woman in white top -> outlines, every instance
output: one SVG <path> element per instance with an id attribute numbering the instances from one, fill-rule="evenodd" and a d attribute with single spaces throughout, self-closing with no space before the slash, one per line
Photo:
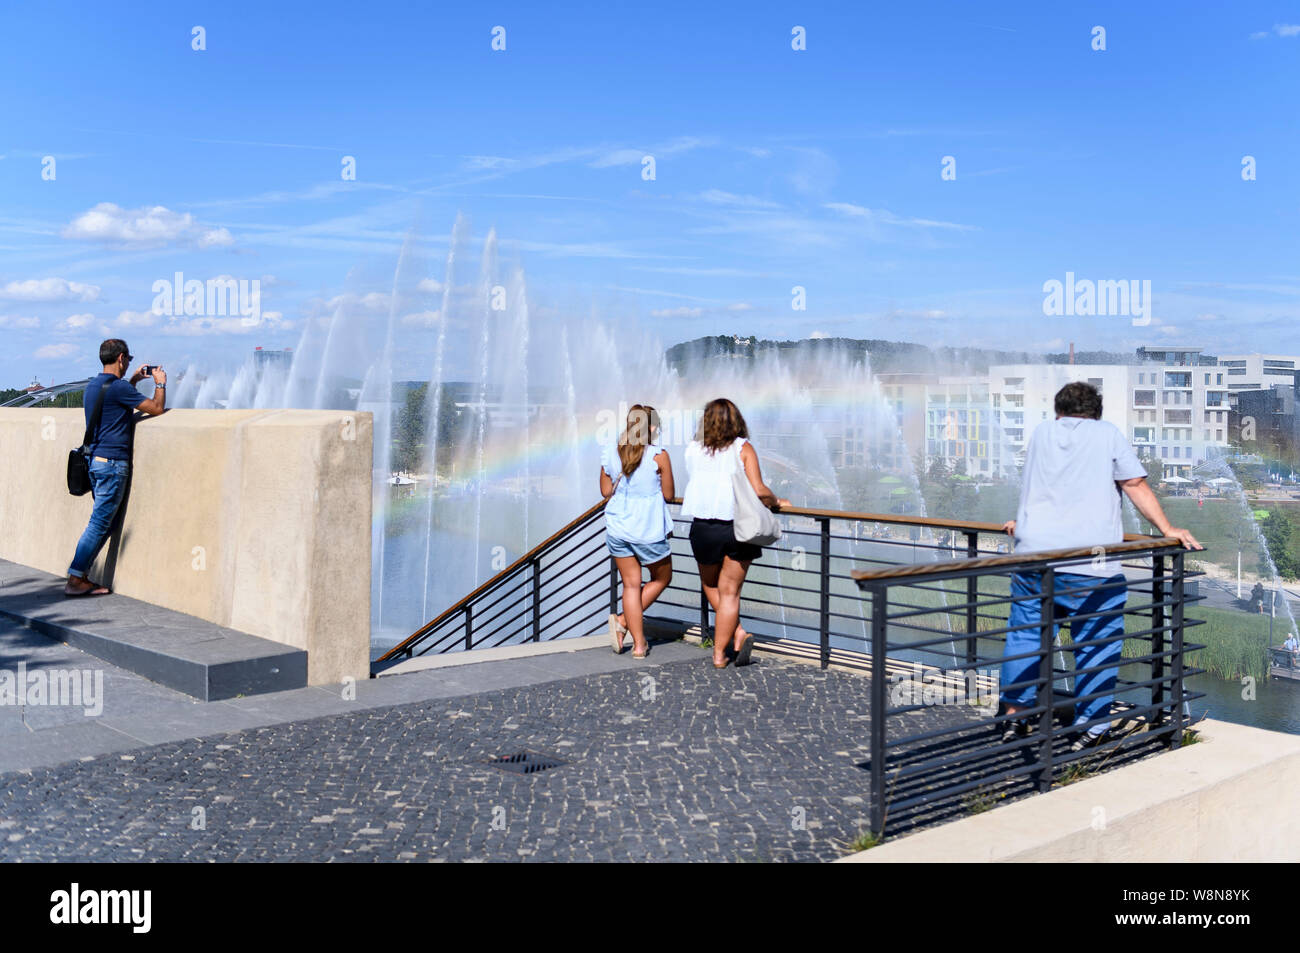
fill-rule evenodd
<path id="1" fill-rule="evenodd" d="M 648 655 L 648 642 L 644 635 L 643 612 L 671 582 L 672 569 L 669 538 L 673 524 L 667 505 L 675 491 L 669 454 L 655 443 L 660 431 L 659 415 L 652 407 L 637 404 L 630 408 L 626 428 L 617 445 L 604 448 L 599 487 L 606 503 L 607 547 L 623 580 L 623 613 L 609 616 L 610 635 L 615 654 L 622 654 L 624 636 L 629 633 L 633 636 L 633 658 L 642 659 Z M 651 579 L 643 585 L 643 567 L 648 567 Z"/>
<path id="2" fill-rule="evenodd" d="M 748 440 L 748 429 L 735 403 L 721 398 L 706 405 L 697 438 L 689 445 L 684 456 L 689 481 L 683 499 L 682 514 L 693 518 L 690 533 L 691 548 L 698 564 L 703 591 L 715 614 L 713 661 L 715 668 L 726 668 L 729 648 L 734 644 L 736 665 L 748 665 L 754 638 L 739 625 L 739 596 L 750 562 L 761 555 L 761 547 L 736 541 L 734 534 L 734 494 L 731 475 L 741 466 L 760 501 L 773 508 L 791 505 L 789 500 L 779 498 L 763 483 L 757 454 Z"/>

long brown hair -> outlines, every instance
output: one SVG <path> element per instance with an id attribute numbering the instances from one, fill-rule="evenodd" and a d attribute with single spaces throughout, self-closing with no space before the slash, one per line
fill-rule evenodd
<path id="1" fill-rule="evenodd" d="M 655 431 L 660 430 L 660 418 L 657 411 L 651 406 L 638 404 L 631 407 L 628 414 L 626 429 L 619 438 L 618 449 L 622 472 L 625 476 L 630 478 L 640 466 L 646 449 L 650 444 Z"/>
<path id="2" fill-rule="evenodd" d="M 711 452 L 715 452 L 731 445 L 737 437 L 749 437 L 746 423 L 737 406 L 728 399 L 720 398 L 712 401 L 705 407 L 699 429 L 699 439 L 703 446 Z"/>

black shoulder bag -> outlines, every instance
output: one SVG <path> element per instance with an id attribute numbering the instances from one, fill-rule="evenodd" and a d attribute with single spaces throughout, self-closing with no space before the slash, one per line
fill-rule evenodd
<path id="1" fill-rule="evenodd" d="M 83 496 L 92 489 L 89 472 L 91 452 L 88 447 L 99 426 L 104 398 L 108 383 L 102 386 L 83 438 L 82 445 L 69 452 L 67 467 L 67 483 L 70 494 L 74 496 Z"/>

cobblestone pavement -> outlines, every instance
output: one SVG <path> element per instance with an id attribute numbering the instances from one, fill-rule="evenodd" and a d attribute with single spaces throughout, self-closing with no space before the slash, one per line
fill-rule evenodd
<path id="1" fill-rule="evenodd" d="M 867 680 L 861 676 L 766 658 L 745 669 L 713 670 L 706 651 L 697 658 L 661 665 L 287 723 L 100 756 L 58 766 L 0 776 L 0 859 L 81 861 L 614 860 L 818 861 L 836 858 L 866 824 L 869 775 L 857 765 L 868 758 Z M 553 755 L 567 765 L 520 777 L 486 764 L 487 759 L 520 751 Z"/>

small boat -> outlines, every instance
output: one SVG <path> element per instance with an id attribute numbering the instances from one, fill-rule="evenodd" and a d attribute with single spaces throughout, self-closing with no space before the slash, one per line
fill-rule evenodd
<path id="1" fill-rule="evenodd" d="M 1293 652 L 1283 648 L 1272 648 L 1270 652 L 1270 662 L 1269 673 L 1270 677 L 1290 680 L 1300 682 L 1300 652 Z"/>

